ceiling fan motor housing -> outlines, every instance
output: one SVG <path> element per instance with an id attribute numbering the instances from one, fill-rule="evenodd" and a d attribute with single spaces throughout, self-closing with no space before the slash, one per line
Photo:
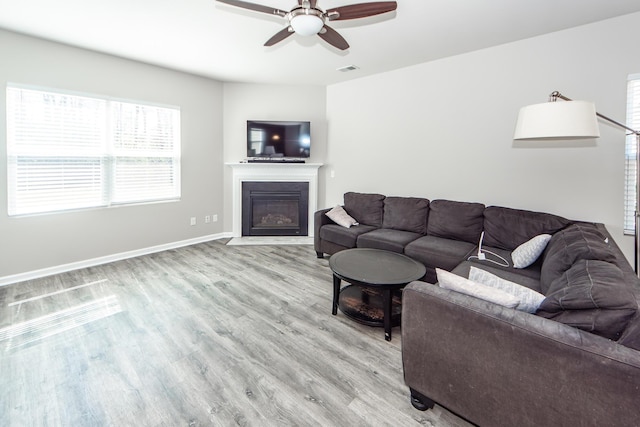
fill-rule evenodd
<path id="1" fill-rule="evenodd" d="M 320 10 L 313 8 L 298 7 L 289 12 L 288 17 L 291 26 L 296 33 L 303 36 L 309 36 L 318 34 L 324 26 L 324 13 Z"/>

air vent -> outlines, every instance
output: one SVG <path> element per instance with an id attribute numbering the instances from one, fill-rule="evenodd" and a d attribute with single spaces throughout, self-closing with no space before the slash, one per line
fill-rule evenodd
<path id="1" fill-rule="evenodd" d="M 353 71 L 358 69 L 360 68 L 354 65 L 349 65 L 337 69 L 337 71 L 344 72 L 348 72 Z"/>

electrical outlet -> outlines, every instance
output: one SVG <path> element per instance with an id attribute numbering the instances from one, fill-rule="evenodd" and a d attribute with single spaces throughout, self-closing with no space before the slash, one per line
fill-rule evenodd
<path id="1" fill-rule="evenodd" d="M 195 226 L 196 224 L 196 217 L 191 217 L 190 220 L 190 224 L 191 226 Z"/>
<path id="2" fill-rule="evenodd" d="M 207 214 L 204 218 L 204 222 L 206 223 L 210 223 L 211 221 L 211 217 L 208 215 Z"/>
<path id="3" fill-rule="evenodd" d="M 212 218 L 213 218 L 213 222 L 217 222 L 218 220 L 218 215 L 216 214 L 214 214 Z"/>

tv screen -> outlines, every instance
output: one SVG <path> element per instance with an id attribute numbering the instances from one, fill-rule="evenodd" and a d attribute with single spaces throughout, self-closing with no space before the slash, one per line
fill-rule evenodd
<path id="1" fill-rule="evenodd" d="M 247 120 L 247 158 L 309 158 L 310 154 L 310 122 L 306 121 L 265 121 Z"/>

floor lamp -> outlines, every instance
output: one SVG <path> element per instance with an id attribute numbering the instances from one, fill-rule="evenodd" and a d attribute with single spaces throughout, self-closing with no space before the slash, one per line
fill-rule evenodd
<path id="1" fill-rule="evenodd" d="M 579 139 L 596 138 L 600 136 L 597 119 L 598 117 L 628 131 L 636 136 L 636 190 L 634 264 L 635 273 L 640 276 L 638 269 L 640 262 L 639 257 L 640 235 L 639 231 L 640 215 L 640 132 L 601 114 L 596 111 L 594 103 L 585 101 L 574 101 L 555 90 L 549 97 L 549 102 L 522 107 L 519 114 L 514 135 L 514 140 L 563 139 Z M 572 102 L 555 102 L 559 99 Z"/>

